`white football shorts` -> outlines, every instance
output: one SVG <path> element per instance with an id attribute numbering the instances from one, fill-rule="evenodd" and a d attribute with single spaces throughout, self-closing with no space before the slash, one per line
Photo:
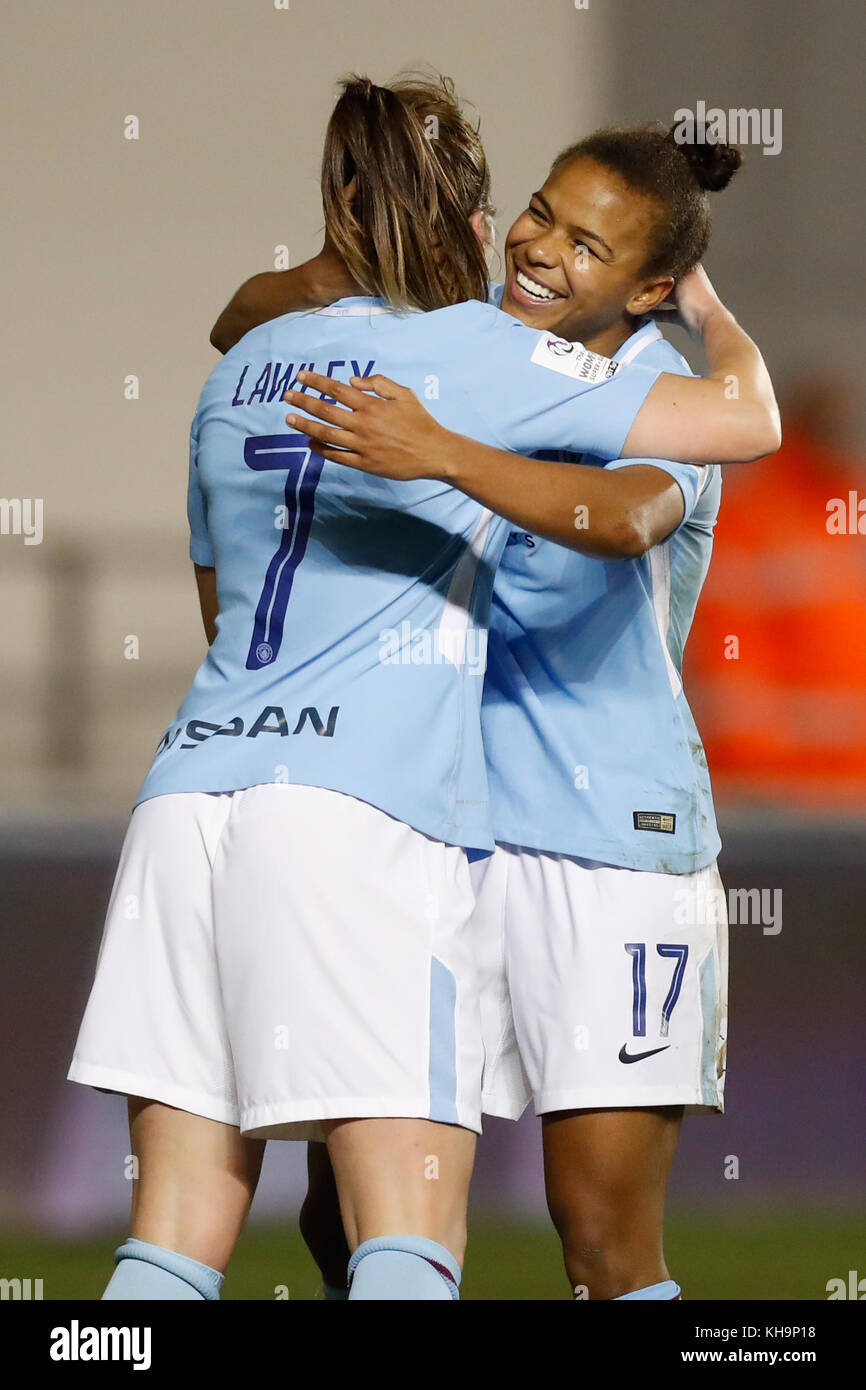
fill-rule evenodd
<path id="1" fill-rule="evenodd" d="M 474 898 L 465 850 L 432 839 L 367 803 L 334 791 L 299 785 L 269 784 L 226 794 L 166 794 L 143 802 L 132 813 L 113 889 L 92 988 L 68 1076 L 85 1085 L 155 1100 L 229 1124 L 261 1138 L 323 1138 L 318 1120 L 346 1117 L 419 1117 L 479 1129 L 483 1053 L 475 962 L 470 937 Z"/>
<path id="2" fill-rule="evenodd" d="M 482 1102 L 484 1113 L 517 1119 L 532 1097 L 537 1114 L 573 1109 L 684 1106 L 690 1110 L 723 1110 L 727 1019 L 727 917 L 724 891 L 715 864 L 685 876 L 631 870 L 499 844 L 493 855 L 470 865 L 477 899 L 473 926 L 481 976 L 485 1061 Z"/>

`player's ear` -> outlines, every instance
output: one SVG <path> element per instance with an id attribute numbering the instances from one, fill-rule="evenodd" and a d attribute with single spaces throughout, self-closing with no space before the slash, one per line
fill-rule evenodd
<path id="1" fill-rule="evenodd" d="M 492 245 L 494 241 L 494 228 L 489 216 L 482 208 L 474 210 L 470 217 L 470 224 L 481 245 Z"/>
<path id="2" fill-rule="evenodd" d="M 664 276 L 646 283 L 630 298 L 625 307 L 628 312 L 636 316 L 650 313 L 664 301 L 674 288 L 675 280 L 670 276 Z"/>

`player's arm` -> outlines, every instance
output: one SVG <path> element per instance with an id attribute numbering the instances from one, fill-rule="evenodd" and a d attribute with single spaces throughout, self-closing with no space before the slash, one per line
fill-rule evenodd
<path id="1" fill-rule="evenodd" d="M 758 348 L 719 299 L 704 271 L 699 267 L 684 278 L 677 288 L 676 299 L 680 322 L 702 343 L 710 369 L 704 378 L 690 378 L 663 373 L 647 395 L 621 450 L 623 458 L 650 455 L 703 463 L 727 463 L 748 462 L 777 451 L 781 442 L 780 418 L 771 380 Z"/>
<path id="2" fill-rule="evenodd" d="M 412 392 L 381 377 L 368 378 L 364 383 L 389 394 L 384 398 L 311 372 L 299 374 L 307 388 L 334 396 L 337 406 L 295 391 L 286 392 L 286 400 L 317 418 L 287 417 L 290 424 L 310 435 L 320 456 L 393 478 L 433 477 L 451 484 L 522 528 L 585 554 L 608 558 L 630 558 L 641 554 L 676 530 L 684 516 L 683 493 L 671 475 L 647 461 L 609 471 L 597 466 L 541 461 L 509 453 L 447 431 L 435 421 Z"/>
<path id="3" fill-rule="evenodd" d="M 451 460 L 456 487 L 523 529 L 589 556 L 604 558 L 636 558 L 673 533 L 683 521 L 685 510 L 683 493 L 674 478 L 660 467 L 640 462 L 610 471 L 598 466 L 532 460 L 460 439 L 471 447 Z M 532 481 L 528 485 L 527 464 L 532 468 Z"/>
<path id="4" fill-rule="evenodd" d="M 195 564 L 194 567 L 202 619 L 208 646 L 212 645 L 217 634 L 216 622 L 218 610 L 215 568 Z"/>
<path id="5" fill-rule="evenodd" d="M 780 444 L 779 413 L 769 376 L 758 349 L 719 300 L 702 269 L 687 275 L 678 290 L 679 319 L 703 340 L 709 363 L 709 377 L 702 379 L 666 373 L 654 374 L 646 390 L 647 368 L 624 366 L 606 382 L 592 388 L 589 402 L 581 392 L 549 399 L 545 408 L 574 409 L 571 440 L 581 439 L 581 447 L 608 457 L 641 458 L 649 456 L 693 463 L 744 463 L 774 451 Z M 317 442 L 347 451 L 336 456 L 320 450 L 321 455 L 394 479 L 439 478 L 478 498 L 492 496 L 496 511 L 513 516 L 512 502 L 521 506 L 534 493 L 560 501 L 562 488 L 578 487 L 578 476 L 571 469 L 571 482 L 557 485 L 553 465 L 532 459 L 520 461 L 520 492 L 503 484 L 503 498 L 497 499 L 498 479 L 513 477 L 506 453 L 450 433 L 437 424 L 408 390 L 381 376 L 356 381 L 341 392 L 314 374 L 300 374 L 304 386 L 334 396 L 351 414 L 290 391 L 285 398 L 335 429 L 310 429 Z M 617 402 L 629 411 L 630 427 L 624 437 L 616 430 Z M 537 528 L 544 536 L 563 526 L 561 513 Z M 540 417 L 530 421 L 527 428 L 536 431 L 535 446 L 546 443 Z M 567 437 L 568 417 L 555 420 L 559 448 Z M 509 379 L 508 389 L 526 389 L 519 372 Z M 306 429 L 303 420 L 295 420 L 296 427 Z M 585 501 L 575 495 L 574 507 Z"/>
<path id="6" fill-rule="evenodd" d="M 473 449 L 460 470 L 460 490 L 529 532 L 590 556 L 608 559 L 636 558 L 673 533 L 684 519 L 684 495 L 672 476 L 656 465 L 637 463 L 611 471 L 597 466 L 546 462 L 527 489 L 526 464 L 540 462 L 493 450 L 495 464 L 487 457 L 478 468 L 479 458 Z"/>
<path id="7" fill-rule="evenodd" d="M 211 330 L 210 343 L 224 354 L 253 328 L 289 312 L 312 310 L 325 306 L 344 296 L 359 293 L 359 288 L 349 275 L 343 262 L 327 242 L 317 256 L 297 267 L 279 272 L 266 272 L 253 276 L 240 287 L 222 312 Z"/>

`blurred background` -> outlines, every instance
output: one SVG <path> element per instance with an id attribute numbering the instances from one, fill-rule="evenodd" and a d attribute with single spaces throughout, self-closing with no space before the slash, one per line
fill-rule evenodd
<path id="1" fill-rule="evenodd" d="M 721 867 L 727 887 L 781 895 L 782 912 L 770 929 L 757 907 L 733 927 L 728 1114 L 687 1120 L 671 1187 L 668 1260 L 688 1298 L 824 1298 L 828 1279 L 866 1273 L 862 1056 L 866 896 L 866 356 L 858 296 L 864 227 L 862 52 L 866 14 L 858 0 L 717 0 L 711 7 L 688 0 L 402 0 L 316 0 L 88 0 L 74 7 L 20 0 L 7 7 L 0 102 L 7 136 L 3 375 L 8 388 L 0 493 L 12 505 L 0 513 L 0 936 L 3 954 L 0 1168 L 0 1277 L 43 1277 L 46 1297 L 98 1297 L 127 1215 L 125 1102 L 65 1082 L 126 817 L 155 746 L 205 650 L 186 545 L 187 426 L 214 356 L 208 329 L 236 286 L 253 272 L 300 262 L 319 247 L 318 157 L 337 78 L 352 69 L 382 80 L 424 63 L 449 74 L 478 111 L 495 181 L 499 242 L 560 148 L 607 121 L 673 119 L 678 107 L 756 108 L 773 124 L 777 153 L 753 142 L 733 187 L 717 200 L 708 268 L 723 297 L 763 347 L 785 406 L 785 444 L 776 458 L 727 475 L 715 555 L 687 654 L 686 687 L 709 754 L 724 841 Z M 480 1150 L 465 1293 L 474 1298 L 568 1298 L 543 1200 L 537 1121 L 529 1115 L 517 1126 L 491 1122 Z M 318 1281 L 295 1232 L 304 1179 L 300 1146 L 271 1144 L 255 1212 L 225 1287 L 229 1298 L 317 1297 Z"/>

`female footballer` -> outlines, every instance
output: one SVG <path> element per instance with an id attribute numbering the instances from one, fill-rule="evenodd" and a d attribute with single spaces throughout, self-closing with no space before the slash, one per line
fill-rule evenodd
<path id="1" fill-rule="evenodd" d="M 526 488 L 511 459 L 476 455 L 486 481 L 448 440 L 428 434 L 418 406 L 405 398 L 367 432 L 361 455 L 376 466 L 395 462 L 394 437 L 413 443 L 387 475 L 412 477 L 444 453 L 455 482 L 517 522 L 495 579 L 482 716 L 497 850 L 473 866 L 479 900 L 474 921 L 484 973 L 485 1112 L 517 1118 L 531 1094 L 542 1117 L 547 1200 L 563 1245 L 567 1272 L 577 1297 L 665 1299 L 680 1295 L 664 1264 L 662 1233 L 665 1191 L 684 1107 L 714 1111 L 724 1106 L 727 950 L 725 905 L 715 861 L 719 847 L 706 762 L 681 685 L 683 648 L 709 560 L 720 493 L 720 470 L 623 460 L 598 481 L 610 489 L 646 469 L 648 500 L 622 497 L 618 532 L 570 531 L 563 500 L 594 495 L 571 487 L 561 468 L 532 465 L 540 487 Z M 598 351 L 687 374 L 688 366 L 642 312 L 661 291 L 668 293 L 705 254 L 709 233 L 708 191 L 724 188 L 741 160 L 728 146 L 683 146 L 657 127 L 599 131 L 566 150 L 509 234 L 503 306 L 520 319 L 557 329 Z M 328 1294 L 345 1258 L 327 1163 L 315 1149 L 301 1227 L 324 1272 Z M 336 436 L 314 424 L 310 432 L 323 444 Z"/>

